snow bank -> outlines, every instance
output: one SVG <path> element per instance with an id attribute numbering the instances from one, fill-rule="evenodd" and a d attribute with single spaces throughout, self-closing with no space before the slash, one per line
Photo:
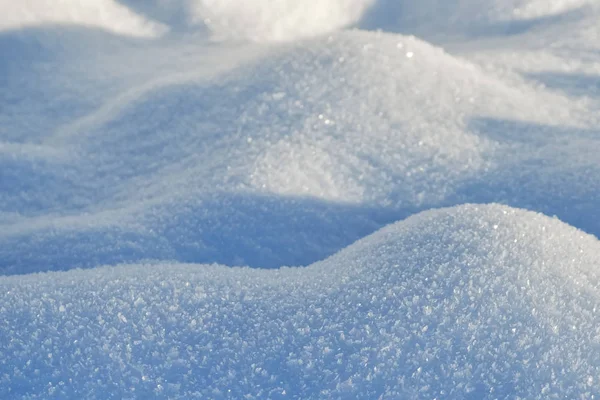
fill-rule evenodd
<path id="1" fill-rule="evenodd" d="M 7 398 L 188 398 L 478 398 L 589 398 L 599 392 L 598 326 L 600 247 L 598 240 L 549 217 L 501 206 L 468 205 L 422 213 L 373 234 L 323 262 L 302 269 L 288 268 L 271 271 L 200 265 L 145 265 L 0 278 L 0 380 L 0 397 Z"/>

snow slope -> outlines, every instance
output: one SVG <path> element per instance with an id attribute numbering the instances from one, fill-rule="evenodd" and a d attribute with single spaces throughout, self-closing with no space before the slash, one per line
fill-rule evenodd
<path id="1" fill-rule="evenodd" d="M 586 398 L 598 393 L 598 328 L 600 241 L 552 218 L 506 207 L 469 205 L 421 213 L 385 228 L 324 261 L 303 269 L 285 268 L 277 271 L 202 265 L 144 265 L 4 278 L 0 281 L 0 317 L 7 325 L 0 333 L 1 396 L 7 398 L 279 398 L 551 398 L 555 397 Z"/>
<path id="2" fill-rule="evenodd" d="M 270 267 L 310 264 L 342 248 L 375 229 L 423 209 L 467 202 L 501 202 L 557 215 L 569 222 L 596 211 L 598 179 L 572 179 L 583 169 L 591 177 L 600 177 L 596 154 L 600 146 L 597 136 L 569 131 L 571 147 L 555 146 L 562 126 L 584 126 L 586 110 L 563 96 L 529 85 L 516 77 L 502 78 L 412 37 L 352 31 L 261 51 L 270 55 L 224 72 L 208 72 L 215 62 L 208 60 L 203 68 L 196 67 L 194 56 L 182 57 L 183 65 L 158 77 L 153 76 L 109 99 L 98 108 L 35 139 L 40 144 L 11 144 L 13 159 L 8 165 L 10 183 L 0 195 L 8 223 L 0 237 L 0 268 L 10 274 L 138 260 L 144 258 Z M 97 86 L 111 87 L 128 78 L 131 71 L 116 71 Z M 148 61 L 148 48 L 136 52 L 125 44 L 128 59 Z M 597 219 L 585 219 L 577 226 L 597 235 L 600 230 Z M 521 133 L 530 130 L 529 141 L 520 142 L 511 131 L 515 125 Z M 564 166 L 543 165 L 545 159 L 560 159 Z M 577 205 L 563 198 L 579 192 Z M 96 72 L 85 65 L 85 80 Z M 559 197 L 547 201 L 548 192 Z"/>
<path id="3" fill-rule="evenodd" d="M 301 3 L 290 1 L 195 0 L 0 1 L 0 229 L 0 398 L 473 398 L 591 398 L 598 395 L 597 319 L 600 218 L 600 24 L 600 4 L 594 0 L 424 0 L 330 0 Z"/>

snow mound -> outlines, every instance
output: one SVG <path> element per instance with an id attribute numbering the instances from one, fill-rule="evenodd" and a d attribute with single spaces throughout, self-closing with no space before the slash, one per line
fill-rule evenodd
<path id="1" fill-rule="evenodd" d="M 284 107 L 303 117 L 297 123 L 282 127 L 286 134 L 270 145 L 257 161 L 252 176 L 252 185 L 275 193 L 289 195 L 308 195 L 323 199 L 375 205 L 410 206 L 417 207 L 438 202 L 449 194 L 457 184 L 487 168 L 486 156 L 494 147 L 494 142 L 470 129 L 469 122 L 472 118 L 516 119 L 542 124 L 557 124 L 566 122 L 571 117 L 568 103 L 556 96 L 544 96 L 518 80 L 504 80 L 465 60 L 452 56 L 441 49 L 414 37 L 354 31 L 330 36 L 327 40 L 314 41 L 298 46 L 262 65 L 258 76 L 270 77 L 274 107 Z M 543 97 L 546 102 L 544 107 L 535 107 Z"/>
<path id="2" fill-rule="evenodd" d="M 600 246 L 598 240 L 561 222 L 538 214 L 496 205 L 467 205 L 425 212 L 385 228 L 324 261 L 303 269 L 287 268 L 271 271 L 203 265 L 144 265 L 0 278 L 0 380 L 0 397 L 16 399 L 61 398 L 275 398 L 447 398 L 451 399 L 524 398 L 589 398 L 600 393 L 598 347 Z"/>
<path id="3" fill-rule="evenodd" d="M 137 37 L 155 37 L 164 33 L 167 28 L 160 24 L 148 20 L 136 14 L 115 0 L 63 0 L 59 1 L 51 0 L 24 0 L 18 1 L 0 0 L 0 8 L 2 12 L 0 19 L 0 32 L 8 30 L 15 30 L 27 27 L 54 24 L 76 25 L 99 28 L 118 34 Z"/>
<path id="4" fill-rule="evenodd" d="M 7 224 L 0 234 L 0 272 L 19 273 L 136 261 L 142 258 L 257 266 L 306 265 L 323 258 L 384 225 L 426 208 L 468 202 L 505 201 L 520 206 L 525 190 L 508 199 L 498 189 L 515 181 L 485 180 L 507 166 L 518 171 L 527 163 L 529 149 L 502 151 L 507 133 L 484 124 L 473 126 L 472 120 L 485 117 L 489 121 L 520 119 L 543 125 L 569 124 L 575 112 L 567 99 L 537 90 L 516 79 L 503 80 L 414 37 L 352 31 L 271 49 L 268 57 L 224 74 L 207 74 L 207 68 L 191 62 L 172 74 L 156 74 L 84 116 L 49 133 L 37 147 L 24 147 L 22 154 L 2 162 L 7 183 L 0 194 L 0 202 Z M 109 88 L 114 82 L 90 66 L 81 80 L 96 76 Z M 527 207 L 539 209 L 538 199 L 547 197 L 544 184 L 528 200 Z M 592 164 L 597 141 L 586 143 Z M 562 157 L 566 163 L 580 151 L 575 147 Z M 139 75 L 147 74 L 145 63 L 137 60 L 126 65 L 144 65 Z M 484 180 L 480 190 L 469 185 Z M 555 215 L 555 206 L 543 210 Z"/>

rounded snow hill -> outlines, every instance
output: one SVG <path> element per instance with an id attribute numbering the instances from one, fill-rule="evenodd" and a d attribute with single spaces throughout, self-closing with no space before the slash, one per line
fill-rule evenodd
<path id="1" fill-rule="evenodd" d="M 0 272 L 21 273 L 155 259 L 257 266 L 306 265 L 323 258 L 384 225 L 429 207 L 482 201 L 504 200 L 493 185 L 483 185 L 485 193 L 468 184 L 489 174 L 491 167 L 501 169 L 511 159 L 497 150 L 506 137 L 503 131 L 490 138 L 470 125 L 475 118 L 485 117 L 490 121 L 525 120 L 532 124 L 567 124 L 575 113 L 566 98 L 530 87 L 517 79 L 504 81 L 419 39 L 391 34 L 351 31 L 271 49 L 258 62 L 213 76 L 194 62 L 170 74 L 154 76 L 43 139 L 43 149 L 55 151 L 43 160 L 25 148 L 16 159 L 5 162 L 3 172 L 16 184 L 7 185 L 0 196 L 3 213 L 20 215 L 0 233 Z M 510 165 L 511 171 L 528 162 L 526 158 Z M 537 189 L 536 196 L 546 197 L 543 187 Z M 89 76 L 104 76 L 91 67 Z M 543 210 L 553 214 L 552 207 Z"/>
<path id="2" fill-rule="evenodd" d="M 525 398 L 589 398 L 600 393 L 599 316 L 600 241 L 553 218 L 500 205 L 465 205 L 421 213 L 381 230 L 324 261 L 305 268 L 285 268 L 270 271 L 212 265 L 144 265 L 0 278 L 0 320 L 5 322 L 0 334 L 0 396 L 12 399 L 165 397 L 174 398 L 354 398 L 358 399 L 437 398 L 460 399 Z"/>

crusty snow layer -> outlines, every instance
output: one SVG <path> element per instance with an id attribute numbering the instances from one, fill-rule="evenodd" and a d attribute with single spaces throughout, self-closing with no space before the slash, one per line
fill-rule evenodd
<path id="1" fill-rule="evenodd" d="M 0 334 L 0 398 L 356 398 L 478 398 L 588 398 L 600 392 L 598 344 L 600 241 L 559 221 L 541 215 L 497 205 L 468 205 L 422 213 L 379 231 L 326 260 L 303 269 L 287 268 L 275 271 L 203 265 L 142 265 L 4 278 L 0 280 L 0 320 L 5 321 Z"/>

